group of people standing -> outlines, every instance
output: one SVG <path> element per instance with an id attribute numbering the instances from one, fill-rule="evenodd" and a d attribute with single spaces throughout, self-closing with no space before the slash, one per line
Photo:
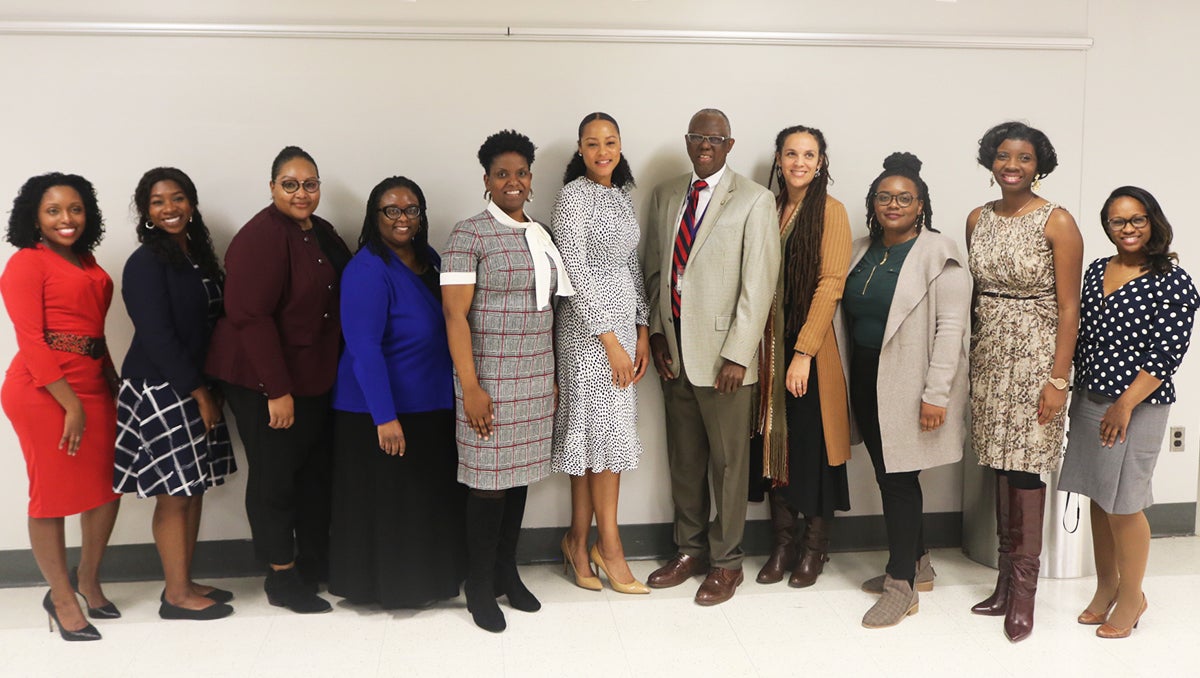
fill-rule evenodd
<path id="1" fill-rule="evenodd" d="M 462 584 L 474 623 L 494 633 L 507 627 L 498 599 L 525 613 L 542 606 L 518 574 L 517 549 L 529 485 L 559 470 L 571 478 L 571 524 L 561 543 L 564 569 L 580 588 L 601 590 L 600 571 L 618 593 L 643 594 L 704 576 L 694 598 L 700 606 L 727 602 L 744 579 L 742 540 L 748 500 L 768 498 L 775 544 L 756 581 L 810 587 L 823 572 L 835 512 L 851 508 L 846 468 L 853 442 L 865 444 L 881 492 L 890 554 L 885 573 L 862 584 L 879 598 L 862 619 L 867 628 L 893 626 L 918 610 L 918 591 L 931 591 L 935 577 L 923 537 L 920 471 L 960 460 L 969 433 L 980 463 L 995 469 L 1000 565 L 996 591 L 972 611 L 1005 617 L 1005 633 L 1016 642 L 1032 631 L 1045 490 L 1039 475 L 1058 463 L 1073 364 L 1072 428 L 1060 488 L 1090 496 L 1098 573 L 1096 594 L 1078 620 L 1105 637 L 1127 636 L 1147 606 L 1140 588 L 1147 558 L 1151 474 L 1175 394 L 1171 379 L 1188 347 L 1198 293 L 1170 250 L 1172 229 L 1153 195 L 1134 187 L 1117 188 L 1101 210 L 1101 222 L 1117 253 L 1094 261 L 1082 279 L 1082 236 L 1068 212 L 1034 193 L 1058 161 L 1046 135 L 1021 123 L 998 124 L 980 139 L 978 160 L 1001 186 L 1001 198 L 973 211 L 967 221 L 968 256 L 933 227 L 933 204 L 916 155 L 893 152 L 865 194 L 867 235 L 853 241 L 846 207 L 828 193 L 831 159 L 821 130 L 795 125 L 778 133 L 768 189 L 735 172 L 725 162 L 735 142 L 726 114 L 707 108 L 692 116 L 683 141 L 693 169 L 654 188 L 640 228 L 632 200 L 634 180 L 617 121 L 603 112 L 585 116 L 547 228 L 528 215 L 536 146 L 511 129 L 488 136 L 479 150 L 486 209 L 455 225 L 441 254 L 430 245 L 425 193 L 406 176 L 384 178 L 368 197 L 356 254 L 320 216 L 321 181 L 314 158 L 296 146 L 282 149 L 271 167 L 271 203 L 239 230 L 219 265 L 192 180 L 177 168 L 153 168 L 134 189 L 139 246 L 125 265 L 121 292 L 136 332 L 118 378 L 103 336 L 114 284 L 90 255 L 104 232 L 94 190 L 83 177 L 54 173 L 31 178 L 15 199 L 7 236 L 15 247 L 0 284 L 20 348 L 3 382 L 3 406 L 20 440 L 30 478 L 29 531 L 35 559 L 51 588 L 42 604 L 65 640 L 99 640 L 75 594 L 94 620 L 121 616 L 101 590 L 98 571 L 122 492 L 156 499 L 152 530 L 164 570 L 163 619 L 215 619 L 231 614 L 233 594 L 190 578 L 204 492 L 237 470 L 222 407 L 233 413 L 249 465 L 245 507 L 269 602 L 302 614 L 329 611 L 318 585 L 352 603 L 418 608 L 458 596 Z M 652 363 L 663 383 L 676 554 L 641 583 L 627 565 L 617 521 L 621 474 L 639 465 L 636 386 Z M 83 547 L 77 571 L 67 567 L 63 517 L 82 513 Z"/>

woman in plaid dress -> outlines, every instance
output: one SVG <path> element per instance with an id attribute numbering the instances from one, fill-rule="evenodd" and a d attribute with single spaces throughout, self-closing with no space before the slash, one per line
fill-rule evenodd
<path id="1" fill-rule="evenodd" d="M 469 573 L 464 589 L 475 624 L 494 633 L 504 630 L 506 624 L 495 594 L 507 595 L 510 606 L 531 613 L 541 605 L 522 583 L 514 560 L 529 485 L 549 475 L 555 404 L 552 296 L 572 294 L 559 254 L 543 225 L 526 216 L 523 205 L 532 197 L 531 181 L 535 147 L 526 136 L 507 130 L 491 135 L 477 152 L 484 174 L 486 210 L 455 225 L 444 252 L 441 279 L 449 345 L 455 371 L 456 433 L 459 453 L 458 480 L 469 487 L 467 510 Z"/>

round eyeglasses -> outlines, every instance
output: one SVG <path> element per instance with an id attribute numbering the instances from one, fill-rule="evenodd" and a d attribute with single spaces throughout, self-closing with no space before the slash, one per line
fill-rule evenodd
<path id="1" fill-rule="evenodd" d="M 295 179 L 284 179 L 278 182 L 280 186 L 285 193 L 292 194 L 302 188 L 307 193 L 317 193 L 320 189 L 321 182 L 317 179 L 309 179 L 302 182 Z"/>
<path id="2" fill-rule="evenodd" d="M 418 218 L 422 212 L 422 208 L 418 205 L 413 205 L 403 208 L 393 205 L 389 205 L 376 210 L 392 221 L 398 221 L 402 216 L 406 216 L 411 219 Z"/>
<path id="3" fill-rule="evenodd" d="M 916 198 L 914 195 L 908 192 L 903 192 L 898 194 L 894 194 L 887 192 L 876 192 L 874 195 L 874 202 L 880 206 L 888 206 L 893 200 L 902 208 L 906 208 L 912 205 Z"/>

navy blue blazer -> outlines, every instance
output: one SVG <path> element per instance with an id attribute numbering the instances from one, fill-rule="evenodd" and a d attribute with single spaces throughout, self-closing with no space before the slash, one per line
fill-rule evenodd
<path id="1" fill-rule="evenodd" d="M 203 384 L 203 369 L 212 328 L 209 321 L 209 303 L 201 272 L 191 267 L 177 268 L 157 256 L 148 246 L 143 244 L 127 259 L 122 278 L 122 297 L 135 329 L 131 345 L 122 366 L 122 377 L 168 383 L 179 396 L 184 397 Z"/>

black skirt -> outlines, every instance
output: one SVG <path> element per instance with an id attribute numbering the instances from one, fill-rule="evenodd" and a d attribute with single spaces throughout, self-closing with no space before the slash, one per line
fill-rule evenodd
<path id="1" fill-rule="evenodd" d="M 334 478 L 329 591 L 355 604 L 377 603 L 385 608 L 423 607 L 437 601 L 456 597 L 466 572 L 465 525 L 466 488 L 456 481 L 457 465 L 453 410 L 398 415 L 407 446 L 404 456 L 388 456 L 379 447 L 376 427 L 368 413 L 335 412 Z"/>
<path id="2" fill-rule="evenodd" d="M 788 449 L 789 481 L 786 486 L 778 488 L 790 508 L 807 517 L 833 518 L 834 511 L 848 511 L 850 507 L 847 468 L 845 464 L 834 466 L 829 465 L 821 416 L 819 387 L 815 358 L 811 366 L 806 394 L 800 399 L 786 393 L 787 445 Z M 787 346 L 793 346 L 796 340 L 792 337 Z M 788 365 L 796 354 L 792 352 L 788 360 Z"/>

